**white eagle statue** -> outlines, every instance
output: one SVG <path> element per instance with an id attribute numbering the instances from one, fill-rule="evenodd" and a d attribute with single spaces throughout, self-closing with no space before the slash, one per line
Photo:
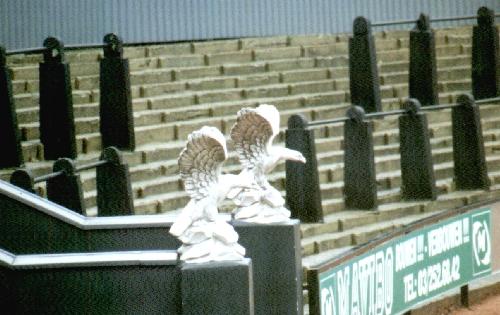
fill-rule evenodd
<path id="1" fill-rule="evenodd" d="M 239 237 L 232 226 L 218 215 L 218 206 L 228 195 L 232 189 L 251 189 L 253 184 L 251 180 L 246 179 L 242 176 L 229 174 L 221 175 L 221 167 L 227 156 L 226 142 L 224 136 L 217 128 L 205 126 L 189 134 L 186 146 L 180 154 L 178 162 L 180 170 L 180 176 L 184 183 L 184 187 L 191 199 L 179 215 L 170 229 L 170 233 L 179 239 L 183 244 L 178 251 L 182 261 L 193 263 L 228 260 L 241 260 L 245 254 L 245 249 L 237 243 Z"/>
<path id="2" fill-rule="evenodd" d="M 267 176 L 281 161 L 290 160 L 305 163 L 305 158 L 300 152 L 283 147 L 273 146 L 272 142 L 279 132 L 280 122 L 280 114 L 274 105 L 263 104 L 255 108 L 242 108 L 237 115 L 237 120 L 230 132 L 231 138 L 243 169 L 239 176 L 253 179 L 257 185 L 259 189 L 242 189 L 233 200 L 237 206 L 233 212 L 235 219 L 255 223 L 280 223 L 287 222 L 290 217 L 290 211 L 284 207 L 285 201 L 278 190 L 269 184 Z"/>

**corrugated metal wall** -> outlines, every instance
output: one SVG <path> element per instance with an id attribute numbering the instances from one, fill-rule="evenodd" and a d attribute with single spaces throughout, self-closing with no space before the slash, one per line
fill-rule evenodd
<path id="1" fill-rule="evenodd" d="M 290 34 L 307 34 L 351 32 L 353 18 L 363 14 L 374 22 L 379 21 L 416 18 L 421 11 L 427 13 L 432 17 L 443 17 L 475 14 L 479 7 L 485 5 L 500 13 L 500 0 L 495 0 L 8 0 L 0 0 L 0 43 L 10 50 L 41 46 L 45 36 L 57 36 L 67 44 L 84 44 L 101 43 L 104 33 L 115 32 L 127 42 L 152 42 Z M 453 25 L 457 22 L 453 22 L 445 25 Z"/>

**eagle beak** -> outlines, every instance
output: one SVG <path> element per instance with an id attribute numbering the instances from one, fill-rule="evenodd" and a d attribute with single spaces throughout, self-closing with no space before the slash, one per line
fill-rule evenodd
<path id="1" fill-rule="evenodd" d="M 306 158 L 301 154 L 299 155 L 298 156 L 293 158 L 292 161 L 304 163 L 306 163 Z"/>

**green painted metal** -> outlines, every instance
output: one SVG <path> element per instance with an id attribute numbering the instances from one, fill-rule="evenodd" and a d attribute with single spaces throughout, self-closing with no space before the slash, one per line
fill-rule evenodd
<path id="1" fill-rule="evenodd" d="M 317 292 L 318 301 L 313 302 L 313 315 L 317 310 L 321 314 L 337 315 L 344 314 L 399 314 L 410 309 L 416 304 L 436 296 L 450 289 L 460 287 L 474 279 L 491 274 L 491 209 L 481 208 L 449 218 L 390 240 L 385 243 L 330 269 L 322 270 L 316 273 L 317 287 L 311 291 Z"/>

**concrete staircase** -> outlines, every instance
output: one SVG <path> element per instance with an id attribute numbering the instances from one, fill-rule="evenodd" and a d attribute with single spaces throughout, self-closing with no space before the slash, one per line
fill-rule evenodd
<path id="1" fill-rule="evenodd" d="M 124 154 L 130 166 L 136 214 L 161 213 L 182 208 L 188 200 L 178 176 L 177 158 L 190 132 L 204 125 L 216 126 L 227 136 L 240 108 L 265 103 L 275 104 L 280 109 L 283 129 L 291 115 L 301 113 L 311 120 L 321 120 L 343 116 L 350 103 L 348 71 L 348 35 L 321 35 L 317 36 L 290 36 L 127 47 L 124 54 L 130 61 L 137 150 Z M 396 118 L 389 118 L 375 121 L 376 163 L 380 205 L 377 211 L 345 210 L 342 194 L 343 184 L 343 130 L 340 124 L 315 128 L 325 224 L 302 224 L 302 245 L 305 269 L 319 264 L 349 247 L 360 244 L 375 236 L 431 214 L 436 211 L 462 206 L 479 199 L 500 195 L 497 190 L 500 180 L 500 111 L 497 105 L 481 105 L 482 118 L 489 172 L 493 185 L 491 192 L 459 192 L 454 190 L 450 110 L 429 114 L 432 148 L 440 196 L 435 202 L 402 202 L 400 197 L 399 142 Z M 71 68 L 79 157 L 77 163 L 82 164 L 98 159 L 101 148 L 98 113 L 99 90 L 98 61 L 102 56 L 102 50 L 89 49 L 65 53 Z M 38 175 L 50 172 L 53 161 L 44 161 L 38 130 L 38 64 L 41 55 L 15 55 L 9 57 L 18 116 L 23 139 L 22 145 L 28 168 Z M 454 102 L 458 94 L 471 91 L 471 27 L 436 30 L 440 103 Z M 405 30 L 375 33 L 384 110 L 398 109 L 408 95 L 408 56 L 409 34 Z M 96 213 L 95 171 L 84 171 L 82 175 L 85 199 L 89 216 Z M 280 165 L 271 177 L 272 184 L 283 191 L 285 182 L 284 165 Z M 237 172 L 240 168 L 233 153 L 225 166 L 227 172 Z M 0 170 L 0 178 L 8 179 L 12 170 Z M 38 189 L 42 196 L 45 190 L 42 184 Z M 282 133 L 278 142 L 284 142 Z"/>

